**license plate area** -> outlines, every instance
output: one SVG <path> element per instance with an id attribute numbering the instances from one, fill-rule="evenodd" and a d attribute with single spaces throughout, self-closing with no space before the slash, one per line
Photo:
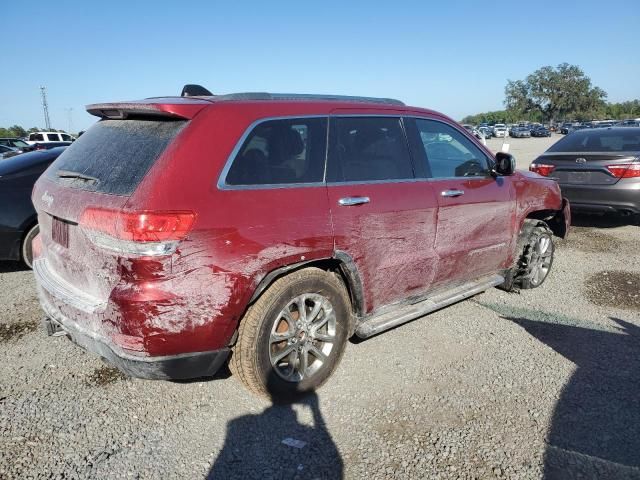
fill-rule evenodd
<path id="1" fill-rule="evenodd" d="M 582 184 L 589 183 L 590 177 L 591 176 L 590 172 L 569 172 L 568 175 L 568 183 L 577 184 Z"/>
<path id="2" fill-rule="evenodd" d="M 62 246 L 68 249 L 69 243 L 69 223 L 62 220 L 56 217 L 52 217 L 52 240 Z"/>

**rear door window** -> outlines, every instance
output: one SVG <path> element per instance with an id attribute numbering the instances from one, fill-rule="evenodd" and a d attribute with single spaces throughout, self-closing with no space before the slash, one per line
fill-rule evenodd
<path id="1" fill-rule="evenodd" d="M 235 186 L 255 186 L 316 183 L 324 181 L 327 118 L 299 118 L 293 119 L 270 120 L 260 123 L 249 133 L 232 162 L 226 177 L 225 184 Z"/>
<path id="2" fill-rule="evenodd" d="M 48 176 L 58 182 L 71 187 L 117 195 L 131 195 L 138 185 L 159 156 L 188 122 L 181 120 L 150 120 L 132 119 L 130 120 L 103 120 L 95 124 L 78 139 L 71 144 L 48 171 Z"/>
<path id="3" fill-rule="evenodd" d="M 60 141 L 60 138 L 58 134 L 46 134 L 47 136 L 48 141 L 55 142 Z"/>
<path id="4" fill-rule="evenodd" d="M 414 174 L 408 146 L 400 117 L 335 117 L 331 119 L 330 136 L 330 144 L 328 174 L 328 182 L 359 182 L 414 179 Z"/>

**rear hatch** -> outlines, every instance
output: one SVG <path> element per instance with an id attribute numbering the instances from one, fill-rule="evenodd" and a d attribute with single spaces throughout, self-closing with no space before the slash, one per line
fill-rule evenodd
<path id="1" fill-rule="evenodd" d="M 33 194 L 33 201 L 38 213 L 42 243 L 42 252 L 34 269 L 45 269 L 44 275 L 64 291 L 82 298 L 88 304 L 104 304 L 126 269 L 126 256 L 115 252 L 105 241 L 116 222 L 123 221 L 110 213 L 123 211 L 129 199 L 147 173 L 166 149 L 187 125 L 190 118 L 209 102 L 194 100 L 176 105 L 159 104 L 108 104 L 88 107 L 89 111 L 102 117 L 65 151 L 47 170 L 37 182 Z M 186 104 L 190 110 L 175 112 Z"/>

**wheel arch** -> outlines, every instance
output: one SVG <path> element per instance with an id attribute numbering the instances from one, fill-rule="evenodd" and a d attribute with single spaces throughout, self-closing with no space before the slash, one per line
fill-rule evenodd
<path id="1" fill-rule="evenodd" d="M 538 220 L 545 223 L 550 229 L 554 235 L 563 239 L 567 237 L 571 219 L 570 215 L 569 204 L 567 200 L 563 198 L 562 203 L 562 207 L 558 210 L 548 209 L 544 209 L 528 212 L 525 218 L 523 218 L 520 227 L 520 231 L 526 220 Z"/>
<path id="2" fill-rule="evenodd" d="M 316 259 L 299 262 L 279 267 L 267 273 L 258 283 L 247 305 L 252 304 L 278 279 L 303 268 L 313 267 L 332 272 L 338 276 L 345 286 L 349 295 L 352 311 L 355 317 L 363 316 L 366 308 L 362 283 L 359 272 L 355 263 L 351 257 L 346 252 L 336 251 L 333 257 Z"/>

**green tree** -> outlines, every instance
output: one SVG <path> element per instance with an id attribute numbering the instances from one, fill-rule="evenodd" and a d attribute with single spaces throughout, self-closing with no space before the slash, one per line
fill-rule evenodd
<path id="1" fill-rule="evenodd" d="M 545 66 L 528 75 L 525 80 L 508 81 L 505 91 L 505 104 L 510 111 L 520 112 L 524 114 L 538 112 L 544 120 L 554 121 L 559 118 L 564 118 L 570 116 L 583 116 L 597 112 L 605 107 L 606 93 L 598 87 L 592 85 L 591 81 L 578 66 L 563 63 L 557 67 Z"/>
<path id="2" fill-rule="evenodd" d="M 11 132 L 12 132 L 12 136 L 19 137 L 23 137 L 27 135 L 27 131 L 22 127 L 18 125 L 14 125 L 9 128 L 10 133 Z"/>

